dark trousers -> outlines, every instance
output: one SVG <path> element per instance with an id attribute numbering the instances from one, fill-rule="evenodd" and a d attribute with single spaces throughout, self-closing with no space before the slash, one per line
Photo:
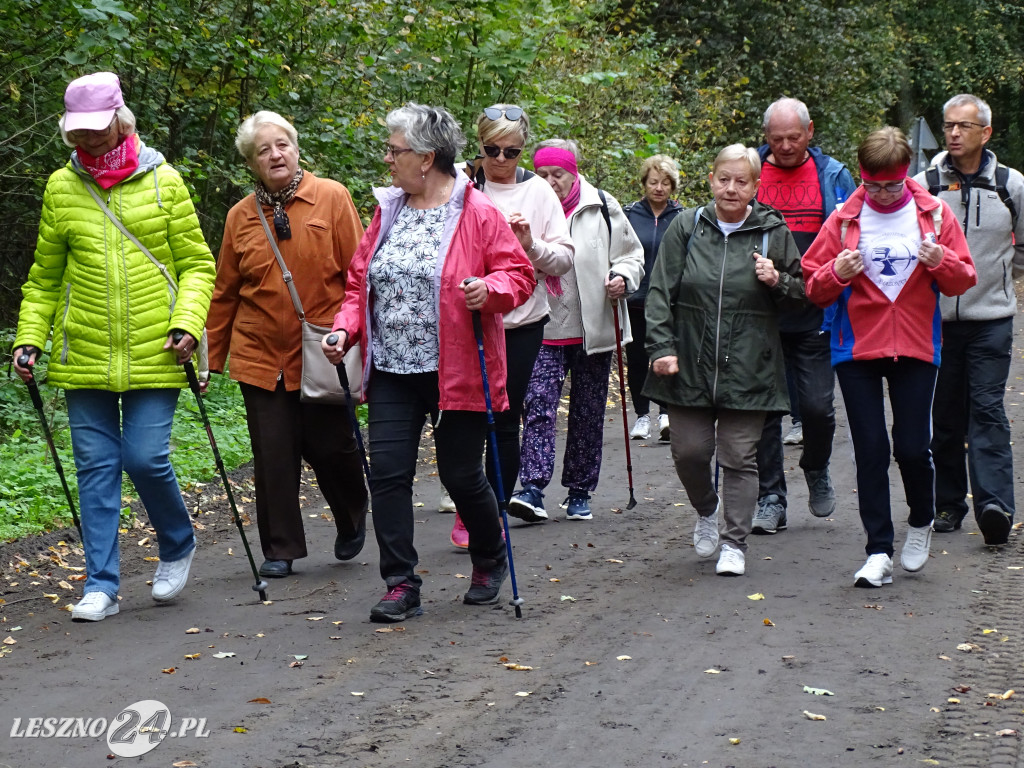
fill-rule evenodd
<path id="1" fill-rule="evenodd" d="M 632 341 L 625 345 L 627 368 L 627 382 L 635 413 L 638 417 L 649 413 L 651 401 L 641 393 L 648 374 L 650 362 L 645 346 L 646 328 L 645 306 L 627 305 L 627 309 L 631 331 Z"/>
<path id="2" fill-rule="evenodd" d="M 992 504 L 1014 516 L 1013 462 L 1010 429 L 1004 406 L 1005 391 L 1011 361 L 1013 324 L 1012 317 L 997 320 L 945 322 L 942 327 L 943 336 L 942 357 L 936 385 L 932 447 L 936 470 L 936 508 L 955 510 L 961 517 L 967 514 L 968 469 L 975 514 Z"/>
<path id="3" fill-rule="evenodd" d="M 892 453 L 899 467 L 910 512 L 908 522 L 913 528 L 929 525 L 934 518 L 935 472 L 931 454 L 931 411 L 937 373 L 937 366 L 920 360 L 905 357 L 897 361 L 884 359 L 840 363 L 835 369 L 843 393 L 856 460 L 859 510 L 868 539 L 865 550 L 868 555 L 882 553 L 892 556 L 894 536 L 889 489 L 890 446 L 884 404 L 883 379 L 887 382 L 893 420 L 892 431 Z"/>
<path id="4" fill-rule="evenodd" d="M 515 490 L 515 485 L 519 475 L 521 459 L 520 448 L 520 429 L 522 421 L 524 402 L 532 371 L 542 343 L 546 319 L 516 328 L 505 330 L 507 372 L 506 389 L 509 402 L 509 410 L 494 413 L 495 426 L 502 477 L 502 488 L 507 500 Z M 497 481 L 494 475 L 492 449 L 488 440 L 486 451 L 486 475 L 496 497 L 498 493 Z"/>
<path id="5" fill-rule="evenodd" d="M 469 550 L 474 564 L 490 568 L 504 550 L 496 500 L 483 470 L 482 460 L 488 428 L 486 412 L 454 411 L 439 412 L 438 373 L 397 374 L 374 370 L 368 392 L 372 511 L 375 532 L 380 552 L 380 572 L 389 587 L 406 582 L 419 588 L 423 580 L 415 573 L 418 557 L 414 543 L 413 486 L 421 434 L 427 414 L 431 417 L 440 480 L 451 496 L 469 533 Z"/>
<path id="6" fill-rule="evenodd" d="M 835 430 L 834 389 L 834 375 L 831 363 L 829 335 L 814 330 L 800 333 L 779 333 L 787 368 L 791 370 L 796 390 L 803 433 L 803 446 L 799 465 L 804 470 L 821 470 L 827 468 L 830 461 Z M 778 496 L 782 504 L 786 506 L 787 489 L 784 471 L 784 456 L 782 438 L 782 413 L 768 413 L 757 450 L 759 484 L 759 499 L 773 493 Z"/>
<path id="7" fill-rule="evenodd" d="M 273 392 L 244 383 L 240 384 L 253 453 L 257 523 L 264 557 L 269 560 L 293 560 L 307 556 L 302 515 L 298 499 L 303 458 L 313 468 L 323 498 L 330 506 L 339 535 L 352 536 L 365 517 L 368 496 L 364 481 L 362 465 L 349 418 L 344 405 L 326 405 L 300 402 L 299 391 L 286 391 L 282 381 Z"/>

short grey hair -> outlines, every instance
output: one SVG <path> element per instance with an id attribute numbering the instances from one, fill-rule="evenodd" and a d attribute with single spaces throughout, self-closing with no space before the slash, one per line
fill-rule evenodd
<path id="1" fill-rule="evenodd" d="M 132 111 L 127 106 L 123 106 L 116 109 L 114 113 L 114 118 L 118 123 L 118 127 L 119 135 L 125 136 L 136 133 L 136 119 Z M 64 128 L 66 114 L 60 117 L 58 124 L 62 141 L 68 147 L 75 148 L 76 144 L 70 140 Z"/>
<path id="2" fill-rule="evenodd" d="M 766 110 L 763 117 L 762 128 L 766 132 L 768 129 L 772 118 L 777 111 L 791 111 L 795 112 L 802 126 L 805 130 L 809 128 L 811 122 L 808 109 L 805 103 L 795 98 L 787 97 L 783 97 L 770 104 Z"/>
<path id="3" fill-rule="evenodd" d="M 578 145 L 574 140 L 568 139 L 553 138 L 539 142 L 533 150 L 533 155 L 539 150 L 545 148 L 553 148 L 560 149 L 571 152 L 574 156 L 578 164 L 582 162 L 583 159 L 581 151 Z"/>
<path id="4" fill-rule="evenodd" d="M 749 148 L 742 144 L 737 143 L 726 147 L 719 152 L 714 160 L 712 172 L 716 173 L 719 167 L 724 163 L 739 160 L 745 160 L 749 165 L 755 180 L 760 178 L 761 170 L 761 162 L 757 150 L 753 148 Z"/>
<path id="5" fill-rule="evenodd" d="M 442 107 L 433 107 L 410 102 L 392 111 L 386 117 L 385 122 L 389 132 L 402 134 L 411 149 L 418 154 L 435 153 L 434 166 L 443 172 L 456 176 L 455 160 L 467 143 L 465 136 L 454 116 Z"/>
<path id="6" fill-rule="evenodd" d="M 263 125 L 273 125 L 282 129 L 295 149 L 299 149 L 297 132 L 293 125 L 284 117 L 274 111 L 261 110 L 251 115 L 242 122 L 237 131 L 235 142 L 235 146 L 245 161 L 251 165 L 255 159 L 256 147 L 256 134 Z"/>
<path id="7" fill-rule="evenodd" d="M 966 106 L 973 106 L 977 109 L 978 117 L 985 126 L 990 126 L 992 122 L 992 112 L 990 106 L 983 100 L 978 97 L 971 94 L 958 94 L 947 101 L 943 107 L 943 118 L 945 118 L 945 112 L 951 108 Z"/>

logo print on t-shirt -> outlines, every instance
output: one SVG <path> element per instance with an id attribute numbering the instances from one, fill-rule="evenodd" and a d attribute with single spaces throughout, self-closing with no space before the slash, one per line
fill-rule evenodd
<path id="1" fill-rule="evenodd" d="M 918 264 L 917 253 L 920 243 L 919 237 L 908 237 L 906 234 L 896 231 L 882 233 L 872 238 L 862 252 L 866 274 L 891 301 L 895 301 Z"/>

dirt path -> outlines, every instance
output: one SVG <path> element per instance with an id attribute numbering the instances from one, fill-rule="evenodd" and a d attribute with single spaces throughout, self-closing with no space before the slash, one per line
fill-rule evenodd
<path id="1" fill-rule="evenodd" d="M 375 542 L 350 564 L 332 560 L 333 528 L 314 485 L 305 487 L 311 555 L 290 579 L 270 582 L 270 605 L 258 604 L 239 540 L 216 483 L 188 496 L 203 528 L 190 586 L 174 605 L 156 606 L 148 595 L 155 551 L 142 528 L 122 536 L 123 585 L 120 615 L 96 624 L 73 624 L 62 607 L 81 596 L 77 574 L 83 558 L 53 535 L 0 548 L 0 636 L 17 642 L 0 645 L 0 765 L 16 768 L 113 765 L 290 768 L 340 766 L 718 766 L 1024 766 L 1020 737 L 1024 696 L 1024 545 L 1018 529 L 1001 552 L 984 547 L 972 521 L 959 533 L 935 536 L 929 565 L 916 576 L 896 569 L 893 585 L 880 590 L 854 589 L 852 575 L 864 559 L 846 425 L 840 427 L 832 466 L 840 508 L 831 520 L 810 517 L 796 449 L 787 448 L 791 528 L 773 537 L 752 537 L 745 578 L 716 577 L 714 559 L 698 560 L 690 544 L 694 517 L 672 469 L 666 445 L 632 443 L 637 507 L 630 512 L 617 395 L 609 406 L 604 470 L 589 524 L 554 518 L 543 526 L 512 525 L 524 618 L 517 621 L 510 606 L 472 607 L 460 603 L 471 569 L 468 557 L 447 542 L 452 517 L 435 512 L 439 492 L 429 455 L 423 454 L 417 489 L 417 533 L 425 613 L 396 627 L 369 623 L 368 609 L 382 595 Z M 105 736 L 29 738 L 34 718 L 103 718 L 110 724 L 127 705 L 148 698 L 166 704 L 173 733 L 191 725 L 187 735 L 166 738 L 142 757 L 110 759 Z M 1018 442 L 1024 429 L 1019 391 L 1024 369 L 1018 332 L 1008 406 Z M 243 470 L 235 495 L 250 498 Z M 548 495 L 549 512 L 561 497 L 554 487 Z M 902 506 L 902 489 L 894 485 L 894 508 Z M 831 696 L 804 692 L 804 686 L 831 691 Z M 1018 690 L 1009 700 L 988 696 Z M 194 736 L 199 719 L 207 736 Z"/>

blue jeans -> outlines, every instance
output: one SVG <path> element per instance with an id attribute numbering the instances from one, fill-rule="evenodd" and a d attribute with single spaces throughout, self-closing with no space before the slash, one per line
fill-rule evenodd
<path id="1" fill-rule="evenodd" d="M 843 394 L 856 460 L 859 512 L 867 535 L 866 554 L 884 553 L 893 556 L 894 529 L 892 521 L 888 473 L 891 457 L 895 458 L 900 470 L 909 511 L 908 523 L 912 528 L 932 524 L 935 506 L 935 472 L 930 448 L 932 404 L 938 367 L 928 362 L 911 358 L 883 359 L 839 363 L 835 368 Z M 883 380 L 887 382 L 893 420 L 891 453 L 884 404 Z"/>
<path id="2" fill-rule="evenodd" d="M 803 434 L 803 447 L 799 465 L 805 471 L 823 470 L 829 466 L 835 429 L 834 390 L 834 374 L 832 369 L 829 334 L 812 331 L 780 334 L 787 371 L 791 370 L 796 389 Z M 757 447 L 757 459 L 759 483 L 759 499 L 771 494 L 777 495 L 784 507 L 787 503 L 787 489 L 784 471 L 784 458 L 781 428 L 783 413 L 767 413 L 761 438 Z"/>
<path id="3" fill-rule="evenodd" d="M 119 565 L 118 532 L 121 507 L 122 472 L 127 472 L 138 492 L 157 535 L 160 560 L 175 561 L 188 555 L 195 545 L 193 530 L 169 457 L 171 426 L 179 393 L 179 389 L 144 389 L 120 393 L 103 390 L 77 389 L 65 391 L 77 476 L 87 572 L 84 592 L 100 591 L 115 600 L 119 590 Z"/>
<path id="4" fill-rule="evenodd" d="M 955 321 L 943 323 L 942 355 L 935 395 L 932 448 L 936 469 L 936 509 L 954 509 L 961 518 L 967 513 L 968 467 L 975 515 L 989 505 L 996 505 L 1013 517 L 1015 512 L 1011 434 L 1004 406 L 1005 391 L 1011 362 L 1013 318 L 1004 318 L 990 321 Z"/>

